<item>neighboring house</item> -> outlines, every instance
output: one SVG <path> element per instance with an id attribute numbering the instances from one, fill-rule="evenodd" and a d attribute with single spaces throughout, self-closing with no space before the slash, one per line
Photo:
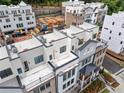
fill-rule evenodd
<path id="1" fill-rule="evenodd" d="M 103 4 L 105 3 L 97 3 L 99 2 L 95 3 L 88 3 L 84 4 L 83 2 L 77 0 L 73 1 L 67 2 L 69 1 L 65 2 L 62 3 L 64 4 L 62 4 L 65 10 L 65 23 L 67 26 L 72 25 L 79 25 L 83 23 L 84 21 L 92 24 L 98 24 L 96 23 L 101 24 L 102 24 L 102 23 L 104 19 L 104 17 L 107 13 L 108 7 Z"/>
<path id="2" fill-rule="evenodd" d="M 121 53 L 123 53 L 124 51 L 124 20 L 123 15 L 124 17 L 124 12 L 118 12 L 120 13 L 115 14 L 117 13 L 113 13 L 112 15 L 106 15 L 105 18 L 104 23 L 102 29 L 101 35 L 101 39 L 106 42 L 107 42 L 108 45 L 108 49 L 118 54 Z"/>
<path id="3" fill-rule="evenodd" d="M 0 5 L 0 31 L 7 33 L 8 32 L 13 32 L 17 30 L 21 30 L 26 31 L 29 29 L 31 29 L 35 27 L 36 25 L 35 19 L 35 15 L 33 11 L 32 13 L 32 8 L 31 6 L 26 4 L 22 1 L 21 3 L 15 6 L 16 5 L 5 6 L 7 5 Z"/>
<path id="4" fill-rule="evenodd" d="M 0 87 L 6 88 L 9 92 L 9 88 L 15 89 L 15 91 L 9 93 L 13 93 L 19 89 L 18 91 L 22 91 L 22 93 L 70 93 L 75 91 L 75 90 L 79 91 L 80 88 L 83 89 L 85 85 L 89 82 L 89 78 L 91 83 L 91 79 L 94 79 L 96 75 L 100 74 L 98 73 L 100 69 L 96 69 L 100 67 L 102 63 L 98 66 L 94 64 L 94 59 L 98 60 L 94 57 L 98 47 L 102 47 L 101 50 L 104 46 L 104 43 L 100 41 L 99 42 L 94 39 L 92 35 L 89 35 L 89 33 L 93 33 L 94 31 L 91 25 L 92 30 L 86 30 L 79 27 L 71 26 L 70 28 L 58 31 L 59 30 L 53 29 L 52 33 L 47 34 L 43 35 L 34 36 L 30 39 L 8 45 L 5 46 L 0 48 Z M 89 76 L 87 79 L 84 79 L 88 75 Z M 83 78 L 82 80 L 81 77 L 83 74 Z M 83 63 L 84 61 L 84 65 L 82 65 Z M 6 92 L 7 90 L 3 91 Z M 97 44 L 100 43 L 102 44 Z"/>

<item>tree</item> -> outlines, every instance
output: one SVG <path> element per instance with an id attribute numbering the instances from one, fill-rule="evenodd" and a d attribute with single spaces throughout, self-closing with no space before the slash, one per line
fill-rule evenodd
<path id="1" fill-rule="evenodd" d="M 0 0 L 0 4 L 8 5 L 11 4 L 11 0 Z"/>

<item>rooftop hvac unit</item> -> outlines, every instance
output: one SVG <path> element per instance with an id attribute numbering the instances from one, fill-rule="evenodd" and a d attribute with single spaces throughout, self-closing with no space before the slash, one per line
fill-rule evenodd
<path id="1" fill-rule="evenodd" d="M 17 48 L 13 45 L 11 45 L 11 50 L 13 53 L 17 53 L 18 52 Z"/>
<path id="2" fill-rule="evenodd" d="M 46 43 L 47 40 L 42 36 L 41 37 L 42 42 Z"/>

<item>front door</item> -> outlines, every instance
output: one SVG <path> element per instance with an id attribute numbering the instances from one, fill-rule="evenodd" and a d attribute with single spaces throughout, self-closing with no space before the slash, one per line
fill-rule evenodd
<path id="1" fill-rule="evenodd" d="M 29 69 L 28 62 L 26 61 L 24 61 L 25 72 L 29 71 Z"/>

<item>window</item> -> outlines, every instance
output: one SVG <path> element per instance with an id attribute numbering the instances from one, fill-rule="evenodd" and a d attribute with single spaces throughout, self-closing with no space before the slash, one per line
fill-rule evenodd
<path id="1" fill-rule="evenodd" d="M 122 44 L 124 42 L 122 41 L 119 43 Z"/>
<path id="2" fill-rule="evenodd" d="M 72 71 L 72 77 L 75 73 L 75 67 Z"/>
<path id="3" fill-rule="evenodd" d="M 62 53 L 66 51 L 66 46 L 64 46 L 60 48 L 60 53 Z"/>
<path id="4" fill-rule="evenodd" d="M 67 84 L 68 87 L 70 85 L 70 81 L 68 81 Z"/>
<path id="5" fill-rule="evenodd" d="M 95 18 L 97 15 L 97 13 L 95 13 Z"/>
<path id="6" fill-rule="evenodd" d="M 22 21 L 22 17 L 19 17 L 18 20 L 21 21 Z"/>
<path id="7" fill-rule="evenodd" d="M 17 28 L 23 27 L 23 23 L 19 24 L 16 24 Z"/>
<path id="8" fill-rule="evenodd" d="M 41 55 L 39 56 L 34 58 L 35 64 L 41 63 L 44 59 L 43 60 L 43 55 Z"/>
<path id="9" fill-rule="evenodd" d="M 30 20 L 30 17 L 26 17 L 26 20 Z"/>
<path id="10" fill-rule="evenodd" d="M 112 25 L 116 24 L 114 23 L 116 22 L 112 22 Z"/>
<path id="11" fill-rule="evenodd" d="M 63 87 L 64 90 L 66 88 L 66 84 L 64 84 Z"/>
<path id="12" fill-rule="evenodd" d="M 45 86 L 43 84 L 40 88 L 41 91 L 45 90 Z"/>
<path id="13" fill-rule="evenodd" d="M 69 71 L 68 74 L 68 78 L 72 77 L 71 76 L 71 71 Z"/>
<path id="14" fill-rule="evenodd" d="M 50 82 L 49 82 L 47 83 L 46 84 L 46 88 L 50 87 Z"/>
<path id="15" fill-rule="evenodd" d="M 72 50 L 74 50 L 74 44 L 72 47 Z"/>
<path id="16" fill-rule="evenodd" d="M 19 75 L 20 74 L 22 73 L 22 69 L 20 68 L 17 69 Z"/>
<path id="17" fill-rule="evenodd" d="M 38 87 L 34 89 L 33 92 L 34 93 L 40 93 L 39 88 Z"/>
<path id="18" fill-rule="evenodd" d="M 71 79 L 71 84 L 74 83 L 74 79 L 75 78 Z"/>
<path id="19" fill-rule="evenodd" d="M 107 28 L 103 28 L 107 30 L 109 29 Z"/>
<path id="20" fill-rule="evenodd" d="M 0 71 L 0 75 L 1 79 L 5 78 L 13 74 L 11 68 L 7 68 L 9 69 L 6 69 L 2 71 Z"/>
<path id="21" fill-rule="evenodd" d="M 112 33 L 111 29 L 110 32 L 111 33 Z"/>
<path id="22" fill-rule="evenodd" d="M 84 39 L 79 39 L 78 44 L 79 45 L 83 44 L 84 43 Z"/>
<path id="23" fill-rule="evenodd" d="M 93 39 L 96 38 L 97 34 L 95 34 L 97 33 L 93 34 Z"/>
<path id="24" fill-rule="evenodd" d="M 20 10 L 18 10 L 18 13 L 20 13 Z"/>
<path id="25" fill-rule="evenodd" d="M 82 62 L 82 66 L 86 64 L 87 64 L 87 59 L 84 59 Z"/>
<path id="26" fill-rule="evenodd" d="M 101 56 L 100 62 L 102 62 L 102 58 Z"/>
<path id="27" fill-rule="evenodd" d="M 6 19 L 6 22 L 10 22 L 10 19 Z"/>
<path id="28" fill-rule="evenodd" d="M 63 76 L 63 81 L 67 80 L 66 79 L 66 72 Z"/>
<path id="29" fill-rule="evenodd" d="M 49 58 L 49 60 L 52 60 L 52 55 L 50 55 Z"/>
<path id="30" fill-rule="evenodd" d="M 109 37 L 109 40 L 111 40 L 111 37 Z"/>
<path id="31" fill-rule="evenodd" d="M 87 57 L 87 62 L 90 62 L 91 61 L 91 57 L 89 57 L 88 59 Z"/>
<path id="32" fill-rule="evenodd" d="M 119 37 L 121 34 L 121 32 L 119 32 Z"/>
<path id="33" fill-rule="evenodd" d="M 122 28 L 124 28 L 124 22 L 122 25 Z"/>
<path id="34" fill-rule="evenodd" d="M 24 13 L 24 10 L 22 10 L 22 13 Z"/>

